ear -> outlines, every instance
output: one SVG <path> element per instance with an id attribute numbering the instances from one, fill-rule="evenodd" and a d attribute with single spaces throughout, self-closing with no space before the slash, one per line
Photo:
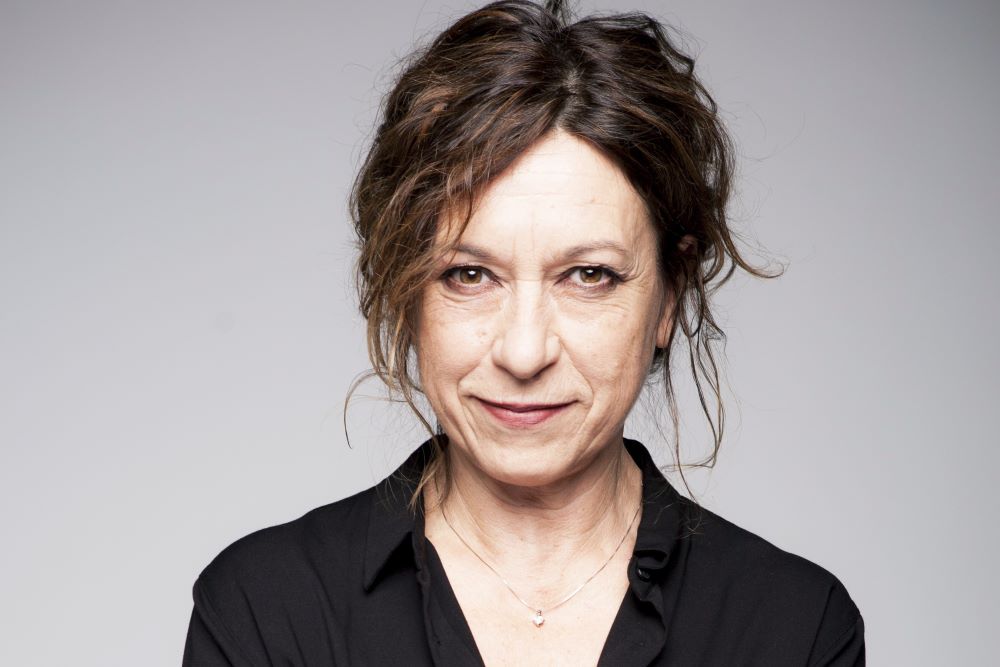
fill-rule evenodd
<path id="1" fill-rule="evenodd" d="M 678 243 L 677 246 L 681 254 L 686 254 L 693 249 L 696 243 L 696 240 L 692 234 L 684 234 Z"/>
<path id="2" fill-rule="evenodd" d="M 674 321 L 675 299 L 673 292 L 670 288 L 665 288 L 664 293 L 663 301 L 657 326 L 656 337 L 656 348 L 661 349 L 666 348 L 668 344 L 673 326 Z"/>
<path id="3" fill-rule="evenodd" d="M 656 347 L 661 349 L 667 347 L 673 328 L 676 303 L 676 295 L 671 287 L 665 286 L 663 302 L 658 323 L 656 337 Z M 690 234 L 685 234 L 679 241 L 677 247 L 681 254 L 687 254 L 693 250 L 697 240 Z"/>

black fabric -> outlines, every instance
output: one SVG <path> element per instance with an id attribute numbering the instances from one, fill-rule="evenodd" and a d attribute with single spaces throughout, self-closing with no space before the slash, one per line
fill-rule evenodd
<path id="1" fill-rule="evenodd" d="M 313 510 L 298 519 L 252 533 L 227 547 L 205 568 L 193 586 L 194 604 L 182 662 L 186 667 L 234 666 L 483 665 L 475 642 L 432 544 L 424 538 L 422 513 L 410 514 L 406 505 L 431 449 L 429 441 L 415 451 L 392 476 L 360 494 Z M 630 583 L 601 654 L 599 666 L 686 665 L 847 666 L 865 665 L 864 620 L 843 585 L 830 573 L 814 563 L 784 551 L 685 499 L 666 481 L 641 443 L 626 439 L 626 447 L 644 474 L 644 503 L 628 577 Z"/>

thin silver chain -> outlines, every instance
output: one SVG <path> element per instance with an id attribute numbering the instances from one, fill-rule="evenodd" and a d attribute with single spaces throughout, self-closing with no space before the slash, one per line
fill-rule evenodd
<path id="1" fill-rule="evenodd" d="M 454 527 L 448 519 L 442 503 L 441 511 L 444 521 L 455 535 L 470 552 L 491 571 L 496 575 L 515 598 L 524 606 L 531 611 L 536 613 L 536 617 L 544 622 L 543 615 L 554 610 L 567 602 L 577 594 L 591 581 L 604 570 L 621 548 L 630 532 L 640 512 L 642 505 L 641 499 L 621 539 L 615 549 L 604 563 L 580 585 L 558 602 L 544 609 L 526 602 L 513 588 L 506 579 L 469 544 Z M 536 622 L 536 626 L 540 627 L 541 623 Z"/>

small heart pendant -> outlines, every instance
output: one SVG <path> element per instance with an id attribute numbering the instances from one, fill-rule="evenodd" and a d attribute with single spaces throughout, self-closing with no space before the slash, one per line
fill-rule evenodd
<path id="1" fill-rule="evenodd" d="M 544 624 L 545 620 L 540 609 L 539 609 L 531 620 L 534 625 L 539 628 Z"/>

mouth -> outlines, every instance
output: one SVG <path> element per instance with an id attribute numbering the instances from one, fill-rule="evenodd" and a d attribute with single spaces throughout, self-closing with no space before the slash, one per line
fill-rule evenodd
<path id="1" fill-rule="evenodd" d="M 504 403 L 489 401 L 480 398 L 479 401 L 486 411 L 498 421 L 506 426 L 516 428 L 524 428 L 537 425 L 563 412 L 570 406 L 573 402 L 559 403 Z"/>

